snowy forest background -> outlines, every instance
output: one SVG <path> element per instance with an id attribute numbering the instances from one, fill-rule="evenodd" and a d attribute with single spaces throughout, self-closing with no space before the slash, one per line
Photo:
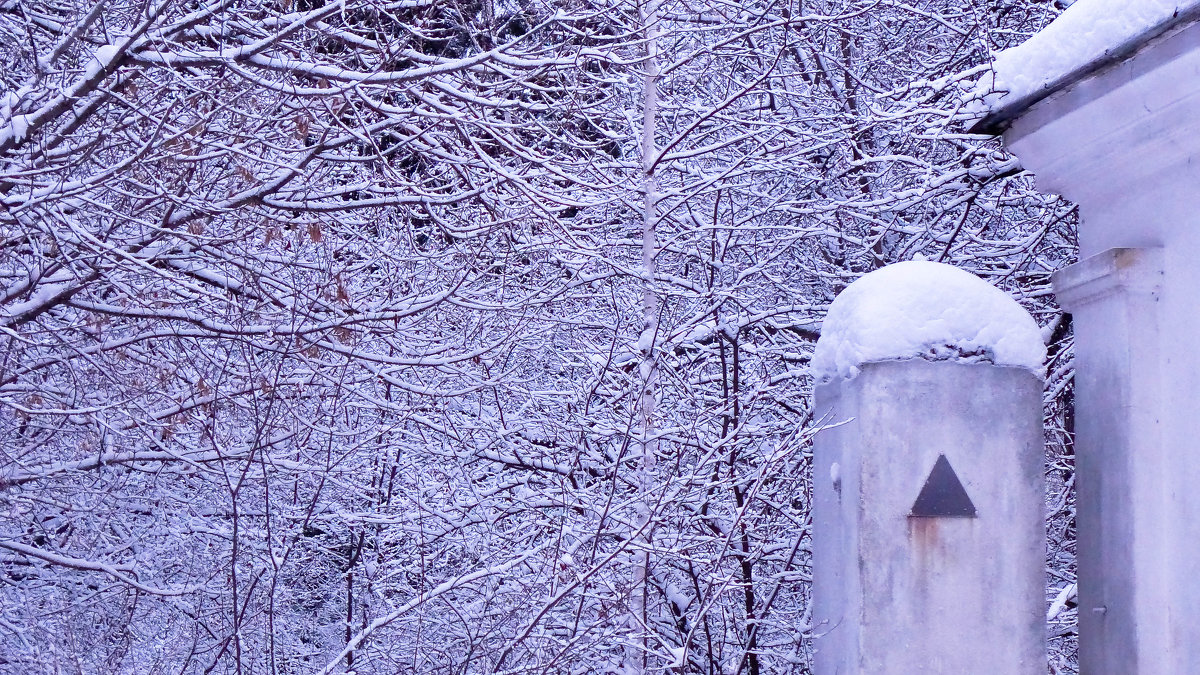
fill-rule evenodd
<path id="1" fill-rule="evenodd" d="M 806 368 L 825 308 L 840 289 L 874 267 L 919 256 L 968 268 L 1020 299 L 1042 324 L 1050 352 L 1046 393 L 1048 562 L 1051 670 L 1074 672 L 1071 326 L 1052 300 L 1048 276 L 1075 256 L 1074 205 L 1037 192 L 1032 179 L 996 140 L 970 134 L 965 97 L 995 50 L 1018 44 L 1062 10 L 1047 0 L 100 0 L 0 0 L 0 670 L 4 673 L 632 672 L 807 673 L 810 656 L 810 545 L 811 381 Z"/>

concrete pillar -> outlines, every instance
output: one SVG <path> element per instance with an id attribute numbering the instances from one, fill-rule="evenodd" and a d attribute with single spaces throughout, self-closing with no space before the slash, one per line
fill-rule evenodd
<path id="1" fill-rule="evenodd" d="M 1081 640 L 1080 667 L 1082 673 L 1192 673 L 1173 660 L 1185 652 L 1172 644 L 1172 633 L 1195 631 L 1195 624 L 1172 626 L 1170 608 L 1179 594 L 1197 583 L 1194 576 L 1181 576 L 1194 552 L 1176 551 L 1169 533 L 1183 518 L 1195 522 L 1197 513 L 1175 515 L 1173 508 L 1188 488 L 1171 475 L 1180 464 L 1172 459 L 1163 443 L 1161 349 L 1159 342 L 1160 304 L 1164 275 L 1161 248 L 1108 250 L 1057 272 L 1053 284 L 1062 307 L 1073 314 L 1076 334 L 1076 443 L 1079 618 Z"/>
<path id="2" fill-rule="evenodd" d="M 815 436 L 814 505 L 814 607 L 817 674 L 1042 674 L 1046 673 L 1044 571 L 1042 379 L 1027 368 L 917 359 L 863 363 L 854 377 L 836 379 L 815 389 L 817 411 L 829 426 Z"/>

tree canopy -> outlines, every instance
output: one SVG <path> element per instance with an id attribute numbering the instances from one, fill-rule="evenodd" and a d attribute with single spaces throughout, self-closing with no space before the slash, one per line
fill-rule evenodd
<path id="1" fill-rule="evenodd" d="M 970 91 L 996 49 L 1020 42 L 1059 11 L 1048 1 L 854 0 L 253 0 L 0 0 L 0 433 L 0 671 L 152 673 L 636 672 L 805 673 L 811 656 L 810 547 L 811 377 L 806 369 L 828 302 L 857 276 L 891 262 L 924 257 L 969 269 L 1018 298 L 1043 326 L 1050 353 L 1046 399 L 1051 663 L 1074 670 L 1074 618 L 1065 596 L 1074 579 L 1071 325 L 1050 298 L 1049 274 L 1075 256 L 1074 205 L 1042 193 L 996 140 L 968 133 Z"/>

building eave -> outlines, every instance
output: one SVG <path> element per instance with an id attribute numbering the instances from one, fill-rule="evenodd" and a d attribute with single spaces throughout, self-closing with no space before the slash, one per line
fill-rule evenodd
<path id="1" fill-rule="evenodd" d="M 1073 86 L 1083 80 L 1107 70 L 1131 58 L 1145 49 L 1158 38 L 1200 21 L 1200 3 L 1182 11 L 1178 11 L 1170 18 L 1144 31 L 1138 35 L 1106 51 L 1104 55 L 1074 69 L 1032 93 L 1010 101 L 1006 100 L 973 125 L 969 133 L 992 135 L 1003 134 L 1013 122 L 1038 103 Z"/>

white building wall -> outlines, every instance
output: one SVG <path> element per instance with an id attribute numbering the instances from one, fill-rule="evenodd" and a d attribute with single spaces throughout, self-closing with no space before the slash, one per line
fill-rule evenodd
<path id="1" fill-rule="evenodd" d="M 1200 25 L 1190 24 L 1148 44 L 1126 61 L 1030 108 L 1004 136 L 1007 144 L 1036 175 L 1041 188 L 1080 203 L 1080 263 L 1056 275 L 1055 288 L 1063 307 L 1074 314 L 1076 343 L 1080 655 L 1081 673 L 1200 673 L 1200 641 L 1194 637 L 1200 621 L 1200 267 Z"/>

